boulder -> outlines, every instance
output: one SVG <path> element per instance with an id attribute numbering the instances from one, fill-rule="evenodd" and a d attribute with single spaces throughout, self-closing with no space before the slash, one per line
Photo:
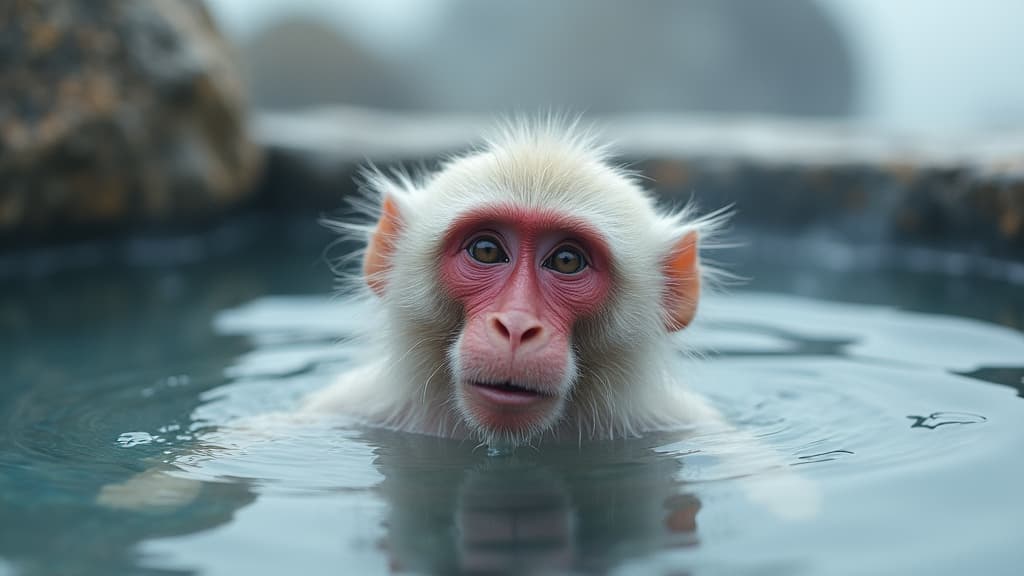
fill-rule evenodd
<path id="1" fill-rule="evenodd" d="M 0 239 L 45 240 L 95 231 L 204 219 L 242 201 L 250 193 L 259 171 L 261 153 L 249 136 L 241 83 L 227 46 L 200 0 L 98 0 L 90 2 L 71 0 L 20 0 L 6 3 L 0 10 L 0 130 Z"/>

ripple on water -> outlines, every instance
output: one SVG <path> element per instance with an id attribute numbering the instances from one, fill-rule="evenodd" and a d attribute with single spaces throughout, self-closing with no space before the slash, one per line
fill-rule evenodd
<path id="1" fill-rule="evenodd" d="M 706 321 L 681 334 L 707 360 L 685 364 L 694 388 L 708 396 L 744 434 L 696 429 L 684 435 L 658 434 L 638 441 L 520 450 L 514 457 L 490 458 L 470 443 L 363 430 L 332 421 L 298 423 L 286 415 L 304 394 L 325 385 L 351 361 L 354 350 L 345 341 L 364 320 L 347 302 L 318 298 L 266 298 L 220 313 L 213 326 L 224 337 L 245 337 L 252 347 L 240 354 L 167 370 L 86 379 L 55 401 L 45 389 L 26 391 L 7 411 L 7 449 L 0 464 L 32 471 L 31 479 L 45 478 L 65 498 L 79 496 L 158 464 L 176 478 L 197 483 L 212 493 L 200 505 L 225 507 L 217 531 L 194 532 L 212 523 L 209 515 L 189 529 L 189 512 L 181 515 L 180 531 L 191 536 L 148 541 L 143 550 L 145 564 L 164 569 L 204 567 L 212 572 L 266 571 L 276 556 L 301 544 L 305 569 L 345 563 L 354 570 L 404 569 L 430 572 L 485 566 L 490 553 L 528 569 L 603 571 L 617 564 L 641 572 L 682 566 L 718 572 L 753 566 L 791 571 L 804 567 L 862 566 L 864 559 L 833 545 L 857 530 L 858 537 L 894 538 L 918 491 L 946 502 L 955 501 L 965 479 L 984 479 L 985 504 L 956 512 L 998 536 L 987 541 L 962 540 L 998 560 L 1014 553 L 1001 543 L 1009 524 L 978 510 L 997 501 L 1020 506 L 1022 499 L 1006 487 L 1024 481 L 1024 468 L 1005 457 L 1024 449 L 1024 407 L 1012 388 L 984 382 L 1023 372 L 1024 336 L 1008 329 L 971 320 L 763 294 L 739 294 L 710 301 Z M 742 480 L 775 474 L 782 467 L 814 480 L 825 496 L 819 517 L 791 525 L 770 521 L 737 490 Z M 888 492 L 904 494 L 870 510 L 893 517 L 872 532 L 862 511 L 866 501 Z M 739 445 L 751 441 L 772 447 L 770 455 L 728 460 Z M 896 551 L 883 567 L 930 565 L 911 546 L 905 556 Z M 943 525 L 925 523 L 924 532 L 944 540 Z M 43 498 L 22 481 L 25 498 Z M 535 548 L 523 552 L 526 536 Z"/>
<path id="2" fill-rule="evenodd" d="M 692 386 L 711 397 L 733 422 L 788 455 L 787 463 L 797 465 L 854 460 L 859 471 L 939 457 L 985 437 L 983 432 L 961 429 L 985 424 L 1004 413 L 1011 389 L 981 385 L 978 381 L 958 374 L 991 366 L 1009 366 L 1024 359 L 1024 338 L 1015 331 L 973 320 L 899 311 L 888 307 L 838 304 L 770 294 L 742 294 L 710 301 L 706 315 L 714 320 L 683 333 L 710 360 L 690 365 Z M 216 324 L 223 333 L 248 335 L 259 345 L 227 370 L 240 381 L 217 392 L 239 389 L 225 405 L 247 409 L 233 417 L 275 410 L 295 399 L 251 392 L 254 381 L 271 381 L 326 363 L 338 370 L 351 352 L 342 342 L 365 319 L 347 303 L 317 298 L 271 298 L 222 313 Z M 710 432 L 680 441 L 677 454 L 691 453 L 698 446 L 707 451 L 731 438 Z M 303 335 L 305 344 L 297 346 L 281 335 Z M 325 382 L 320 376 L 300 389 L 307 390 Z M 222 421 L 227 413 L 207 418 Z"/>
<path id="3" fill-rule="evenodd" d="M 49 491 L 44 494 L 51 498 L 81 497 L 84 492 L 91 498 L 98 482 L 143 469 L 146 465 L 139 457 L 153 458 L 174 448 L 192 444 L 207 424 L 188 417 L 201 390 L 222 383 L 221 374 L 211 374 L 203 365 L 186 366 L 193 375 L 177 374 L 166 376 L 164 370 L 143 371 L 83 379 L 74 385 L 62 387 L 58 393 L 47 387 L 29 388 L 15 398 L 5 409 L 6 446 L 0 457 L 0 463 L 11 465 L 20 462 L 31 474 L 45 478 Z"/>
<path id="4" fill-rule="evenodd" d="M 1024 357 L 1024 344 L 1019 333 L 976 321 L 900 311 L 884 307 L 835 304 L 767 294 L 743 294 L 710 302 L 708 316 L 716 319 L 685 334 L 710 360 L 691 365 L 693 386 L 710 397 L 735 424 L 784 455 L 783 464 L 794 466 L 841 466 L 842 475 L 871 473 L 951 457 L 964 448 L 988 438 L 983 429 L 990 419 L 998 422 L 1018 406 L 1005 404 L 1011 390 L 987 386 L 957 373 L 992 365 L 1008 365 Z M 363 320 L 347 303 L 317 298 L 269 298 L 221 314 L 215 324 L 222 333 L 248 336 L 257 345 L 226 370 L 234 382 L 211 391 L 198 413 L 203 421 L 224 423 L 292 406 L 301 394 L 322 385 L 347 362 L 352 350 L 342 343 Z M 372 461 L 372 451 L 357 442 L 359 435 L 316 428 L 290 431 L 287 436 L 245 450 L 242 457 L 217 456 L 216 463 L 189 462 L 188 467 L 225 477 L 237 476 L 262 480 L 281 489 L 373 485 L 375 475 L 342 481 L 344 475 Z M 657 452 L 694 461 L 680 477 L 694 483 L 761 473 L 780 464 L 775 458 L 761 463 L 752 457 L 743 469 L 720 469 L 713 459 L 699 459 L 729 451 L 735 435 L 700 431 L 681 440 L 660 445 Z M 315 480 L 294 471 L 311 454 L 327 455 L 335 464 L 351 457 L 358 465 L 339 464 L 339 470 L 322 470 Z M 215 441 L 228 444 L 239 441 L 221 436 Z"/>

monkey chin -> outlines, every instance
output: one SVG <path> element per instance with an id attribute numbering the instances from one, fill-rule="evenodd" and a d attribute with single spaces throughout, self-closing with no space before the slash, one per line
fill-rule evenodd
<path id="1" fill-rule="evenodd" d="M 460 381 L 457 393 L 457 403 L 463 418 L 485 443 L 515 446 L 526 444 L 553 427 L 561 418 L 564 408 L 564 395 L 558 393 L 521 385 L 511 382 Z"/>

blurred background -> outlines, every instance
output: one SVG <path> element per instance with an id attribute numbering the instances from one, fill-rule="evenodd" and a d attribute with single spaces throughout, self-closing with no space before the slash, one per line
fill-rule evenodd
<path id="1" fill-rule="evenodd" d="M 1018 27 L 1024 20 L 1024 4 L 1013 0 L 902 0 L 776 0 L 769 2 L 738 0 L 562 0 L 558 1 L 434 0 L 208 0 L 217 22 L 237 48 L 252 102 L 257 108 L 281 110 L 335 103 L 408 110 L 484 112 L 552 107 L 606 114 L 661 112 L 756 113 L 845 118 L 897 131 L 942 132 L 1024 126 L 1024 38 Z"/>
<path id="2" fill-rule="evenodd" d="M 311 319 L 335 319 L 335 271 L 359 252 L 322 224 L 324 216 L 341 217 L 363 166 L 430 168 L 445 154 L 466 149 L 503 113 L 579 112 L 599 124 L 621 161 L 649 179 L 643 182 L 666 205 L 695 200 L 703 210 L 734 207 L 727 249 L 708 254 L 722 268 L 745 279 L 732 288 L 876 305 L 877 337 L 912 358 L 937 350 L 923 333 L 893 331 L 889 308 L 973 318 L 1024 331 L 1024 0 L 0 0 L 0 423 L 0 575 L 186 573 L 206 540 L 178 539 L 172 554 L 136 544 L 240 521 L 241 531 L 219 532 L 231 545 L 204 547 L 210 558 L 235 560 L 280 533 L 282 525 L 302 527 L 280 542 L 293 551 L 347 545 L 331 517 L 359 527 L 359 544 L 379 553 L 385 526 L 361 521 L 371 508 L 346 488 L 336 493 L 357 508 L 310 507 L 312 522 L 294 522 L 295 501 L 271 497 L 272 515 L 236 514 L 266 488 L 291 490 L 258 464 L 250 481 L 230 457 L 225 464 L 235 482 L 214 482 L 191 508 L 155 515 L 96 509 L 96 493 L 194 444 L 238 409 L 258 411 L 336 371 L 338 333 Z M 971 497 L 961 474 L 934 483 L 935 461 L 919 460 L 922 484 L 947 486 L 961 507 L 919 516 L 879 515 L 896 528 L 917 528 L 922 519 L 949 533 L 949 555 L 984 541 L 1009 559 L 1021 556 L 1008 520 L 981 525 L 941 522 L 939 517 L 1000 516 Z M 850 360 L 861 328 L 840 329 L 843 340 L 806 339 L 781 320 L 789 305 L 734 332 L 722 351 L 740 356 L 772 341 L 770 355 L 808 355 L 793 383 L 816 377 L 818 359 Z M 874 385 L 858 372 L 827 374 L 842 396 L 815 395 L 831 425 L 862 427 L 857 413 L 828 411 Z M 260 322 L 285 328 L 278 334 L 224 332 L 223 312 L 283 295 Z M 929 382 L 938 386 L 919 410 L 956 410 L 967 391 L 936 405 L 945 387 L 933 365 L 887 384 L 897 399 Z M 1024 369 L 997 364 L 966 375 L 1014 386 L 1024 397 Z M 451 530 L 399 538 L 417 550 L 454 549 Z M 594 528 L 572 523 L 594 546 L 627 551 L 605 537 L 604 509 Z M 1011 486 L 1017 470 L 978 467 L 973 475 Z M 993 444 L 978 453 L 1013 463 L 1011 444 Z M 539 485 L 571 490 L 576 477 L 545 476 Z M 128 451 L 122 432 L 156 438 Z M 885 367 L 874 358 L 863 369 L 913 369 L 914 361 Z M 943 345 L 971 347 L 972 329 Z M 405 513 L 424 519 L 420 493 L 415 500 Z M 433 513 L 467 500 L 453 493 Z M 788 557 L 765 570 L 791 573 Z M 846 525 L 836 516 L 809 530 Z M 312 309 L 290 296 L 317 295 Z M 1012 433 L 994 413 L 991 430 Z M 974 461 L 948 460 L 969 473 Z M 864 492 L 866 506 L 888 505 Z M 993 503 L 1013 490 L 990 490 Z M 936 549 L 928 531 L 916 541 Z"/>
<path id="3" fill-rule="evenodd" d="M 649 176 L 655 193 L 675 203 L 696 195 L 704 207 L 738 206 L 736 224 L 765 227 L 788 234 L 825 231 L 841 242 L 901 242 L 1024 260 L 1024 34 L 1024 4 L 1013 0 L 771 0 L 91 0 L 18 0 L 0 5 L 0 160 L 0 249 L 109 236 L 200 230 L 249 209 L 275 220 L 285 211 L 301 215 L 307 225 L 319 214 L 336 210 L 354 189 L 353 177 L 368 160 L 381 165 L 426 166 L 471 144 L 501 115 L 564 111 L 597 122 L 621 158 Z"/>

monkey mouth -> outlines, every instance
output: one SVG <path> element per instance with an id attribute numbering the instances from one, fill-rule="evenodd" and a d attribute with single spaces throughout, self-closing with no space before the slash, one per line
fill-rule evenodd
<path id="1" fill-rule="evenodd" d="M 479 396 L 493 404 L 506 407 L 526 406 L 544 400 L 556 398 L 554 394 L 526 387 L 509 381 L 495 382 L 469 381 L 469 385 Z"/>

